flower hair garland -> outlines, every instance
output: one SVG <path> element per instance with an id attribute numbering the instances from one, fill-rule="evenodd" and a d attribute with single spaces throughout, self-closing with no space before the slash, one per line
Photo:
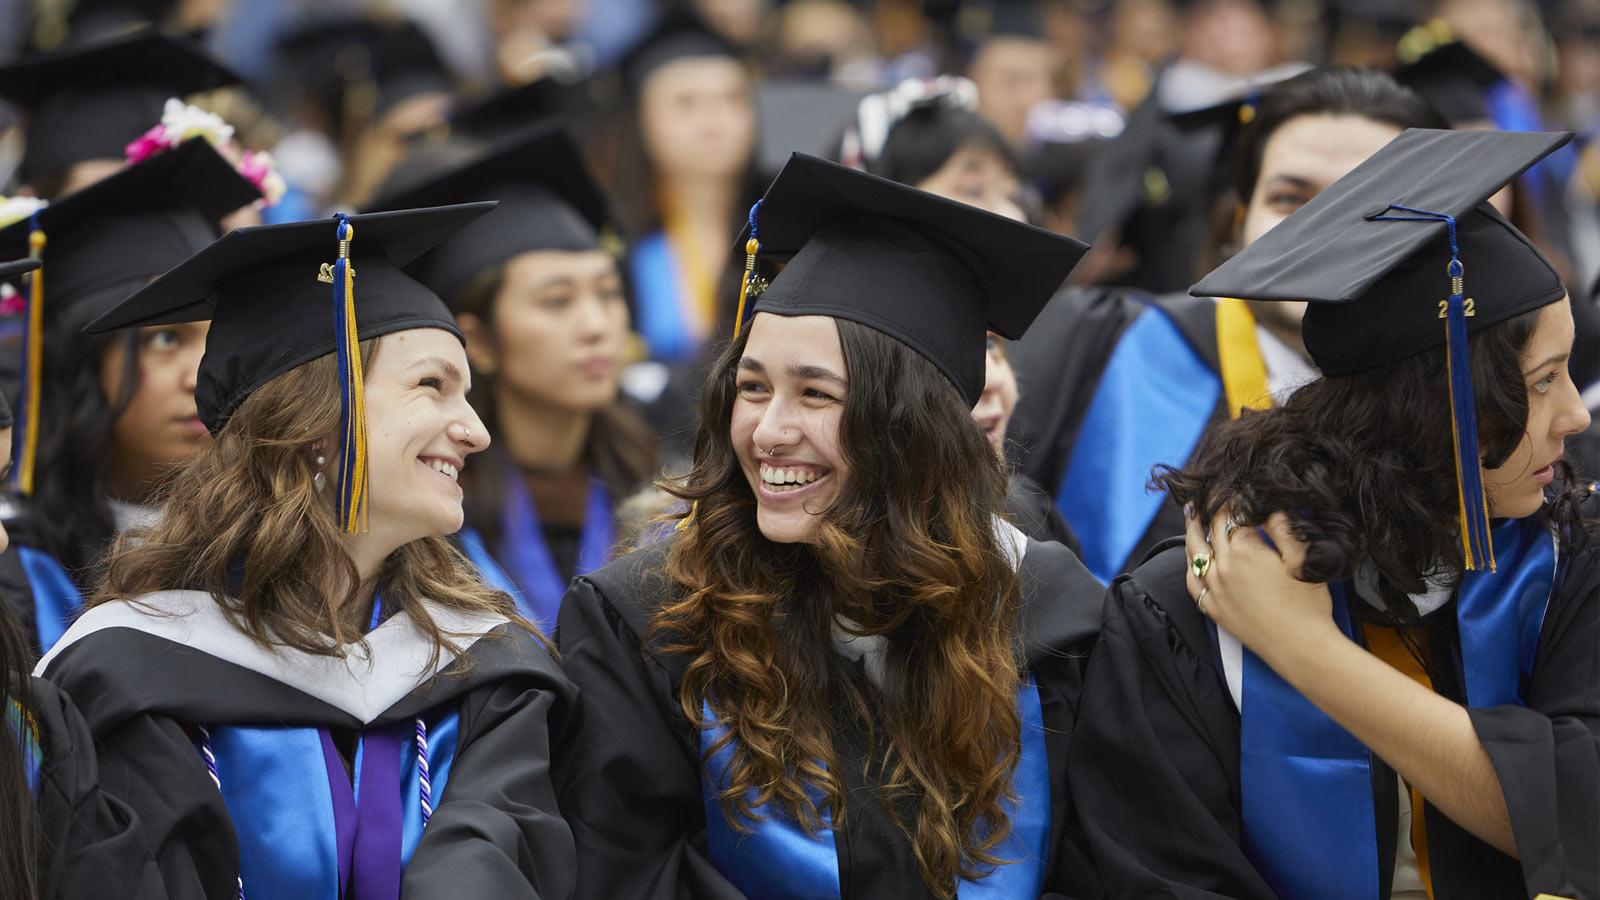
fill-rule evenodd
<path id="1" fill-rule="evenodd" d="M 260 206 L 274 206 L 287 191 L 287 184 L 279 173 L 270 154 L 243 149 L 234 138 L 235 129 L 219 116 L 176 98 L 169 98 L 165 104 L 161 121 L 125 147 L 126 161 L 130 166 L 196 137 L 204 138 L 262 193 Z"/>

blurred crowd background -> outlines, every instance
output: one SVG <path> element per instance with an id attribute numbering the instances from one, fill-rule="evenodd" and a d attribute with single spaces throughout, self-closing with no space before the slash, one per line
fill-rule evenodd
<path id="1" fill-rule="evenodd" d="M 1181 292 L 1229 252 L 1239 215 L 1227 149 L 1256 89 L 1311 65 L 1348 64 L 1394 72 L 1430 99 L 1459 127 L 1574 130 L 1579 139 L 1523 178 L 1512 217 L 1552 258 L 1579 295 L 1600 273 L 1600 4 L 1592 0 L 701 0 L 667 6 L 655 0 L 389 0 L 380 4 L 271 0 L 0 0 L 0 60 L 61 51 L 143 23 L 195 37 L 243 82 L 186 99 L 225 118 L 245 149 L 270 152 L 288 193 L 259 215 L 280 222 L 354 208 L 536 121 L 558 116 L 577 137 L 615 216 L 611 238 L 627 275 L 638 361 L 622 387 L 649 406 L 672 394 L 676 372 L 726 326 L 744 255 L 734 249 L 746 210 L 793 150 L 828 156 L 1093 242 L 1094 252 L 1072 277 L 1080 284 Z M 29 86 L 0 78 L 0 97 L 21 105 L 0 115 L 0 185 L 16 188 Z M 918 107 L 971 112 L 927 118 L 926 134 L 903 126 Z M 72 186 L 34 183 L 24 190 L 46 195 Z M 651 302 L 662 291 L 682 302 Z"/>

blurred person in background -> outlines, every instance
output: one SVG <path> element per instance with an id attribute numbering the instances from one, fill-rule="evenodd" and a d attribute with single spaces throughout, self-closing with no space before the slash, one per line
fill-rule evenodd
<path id="1" fill-rule="evenodd" d="M 748 205 L 756 132 L 752 77 L 736 48 L 689 13 L 671 13 L 622 61 L 622 76 L 630 98 L 634 142 L 624 149 L 614 193 L 627 214 L 629 234 L 637 235 L 631 247 L 629 278 L 636 297 L 637 326 L 651 358 L 666 362 L 690 361 L 715 330 L 718 286 Z"/>

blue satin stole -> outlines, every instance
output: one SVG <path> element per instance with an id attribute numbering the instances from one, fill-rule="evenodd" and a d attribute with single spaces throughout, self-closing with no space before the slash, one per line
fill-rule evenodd
<path id="1" fill-rule="evenodd" d="M 66 570 L 52 555 L 38 548 L 17 544 L 12 548 L 18 555 L 33 596 L 35 628 L 42 653 L 49 651 L 65 632 L 82 609 L 83 598 L 81 592 Z"/>
<path id="2" fill-rule="evenodd" d="M 678 362 L 692 359 L 700 345 L 687 316 L 679 287 L 679 272 L 673 249 L 664 231 L 659 231 L 638 240 L 631 245 L 629 262 L 632 288 L 636 299 L 636 326 L 647 344 L 651 359 L 663 362 Z"/>
<path id="3" fill-rule="evenodd" d="M 223 797 L 233 823 L 239 849 L 241 878 L 247 898 L 292 897 L 298 900 L 337 900 L 349 876 L 348 847 L 341 847 L 341 834 L 348 845 L 355 824 L 348 811 L 337 816 L 331 777 L 344 778 L 343 762 L 326 756 L 323 729 L 304 727 L 221 725 L 209 730 Z M 458 705 L 450 702 L 423 716 L 428 728 L 428 758 L 435 808 L 444 794 L 457 747 L 459 724 Z M 407 741 L 401 754 L 401 770 L 395 773 L 403 785 L 402 864 L 408 864 L 422 836 L 416 743 Z"/>
<path id="4" fill-rule="evenodd" d="M 1056 495 L 1056 505 L 1080 540 L 1084 565 L 1104 583 L 1109 583 L 1122 569 L 1167 498 L 1147 488 L 1155 465 L 1180 465 L 1187 461 L 1211 420 L 1222 389 L 1220 377 L 1200 355 L 1164 310 L 1148 304 L 1118 339 L 1075 437 L 1063 479 Z"/>
<path id="5" fill-rule="evenodd" d="M 520 590 L 512 595 L 519 600 L 519 612 L 547 633 L 555 626 L 560 603 L 568 585 L 548 544 L 532 497 L 519 473 L 507 466 L 506 494 L 501 513 L 501 532 L 496 555 Z M 614 541 L 614 518 L 609 491 L 602 478 L 594 477 L 589 480 L 584 524 L 581 532 L 575 575 L 587 574 L 605 565 Z"/>
<path id="6" fill-rule="evenodd" d="M 1246 648 L 1243 652 L 1241 695 L 1241 790 L 1245 851 L 1277 895 L 1310 900 L 1360 900 L 1382 898 L 1370 751 Z M 1531 518 L 1502 521 L 1494 530 L 1497 572 L 1466 572 L 1456 598 L 1463 680 L 1469 708 L 1522 703 L 1527 678 L 1532 670 L 1545 614 L 1559 580 L 1559 566 L 1552 532 Z M 1348 638 L 1358 640 L 1360 599 L 1342 585 L 1332 585 L 1335 619 Z"/>
<path id="7" fill-rule="evenodd" d="M 841 897 L 841 875 L 831 818 L 824 809 L 821 829 L 812 836 L 776 808 L 755 807 L 756 820 L 744 823 L 752 831 L 744 833 L 732 829 L 716 796 L 726 779 L 733 751 L 730 743 L 705 761 L 703 785 L 708 848 L 712 864 L 751 900 L 818 900 Z M 1018 709 L 1022 722 L 1021 753 L 1011 784 L 1017 800 L 1004 806 L 1012 829 L 996 853 L 1011 861 L 978 880 L 963 880 L 958 887 L 959 900 L 1033 900 L 1039 895 L 1045 875 L 1051 827 L 1049 769 L 1042 710 L 1036 683 L 1030 674 L 1018 691 Z M 701 731 L 701 748 L 704 753 L 726 732 L 725 726 L 717 725 Z M 708 703 L 701 708 L 708 722 L 713 718 Z"/>

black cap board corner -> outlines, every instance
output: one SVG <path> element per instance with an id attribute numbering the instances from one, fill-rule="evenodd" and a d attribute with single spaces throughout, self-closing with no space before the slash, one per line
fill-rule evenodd
<path id="1" fill-rule="evenodd" d="M 748 316 L 763 312 L 789 316 L 825 315 L 857 322 L 899 340 L 929 360 L 950 380 L 969 406 L 976 403 L 984 385 L 987 330 L 1015 339 L 1021 336 L 1085 252 L 1086 246 L 1077 240 L 822 159 L 796 153 L 775 179 L 755 213 L 760 257 L 788 261 L 749 307 Z"/>
<path id="2" fill-rule="evenodd" d="M 25 181 L 64 171 L 70 165 L 90 159 L 124 159 L 126 145 L 160 122 L 165 101 L 239 83 L 241 77 L 188 40 L 147 28 L 51 53 L 34 55 L 0 67 L 0 96 L 22 108 L 27 114 L 27 140 L 18 174 Z"/>
<path id="3" fill-rule="evenodd" d="M 214 435 L 221 430 L 241 402 L 262 385 L 293 368 L 334 352 L 339 344 L 330 317 L 330 287 L 319 278 L 324 265 L 334 262 L 337 252 L 338 218 L 249 227 L 232 231 L 156 279 L 84 329 L 93 334 L 131 326 L 212 320 L 195 393 L 200 417 Z M 495 206 L 492 201 L 426 209 L 403 210 L 347 216 L 353 231 L 349 258 L 354 269 L 354 307 L 360 341 L 414 328 L 440 328 L 460 336 L 451 313 L 434 293 L 404 273 L 401 268 Z"/>
<path id="4" fill-rule="evenodd" d="M 46 319 L 74 329 L 127 297 L 138 286 L 189 257 L 216 237 L 216 223 L 221 217 L 260 198 L 258 189 L 202 138 L 194 138 L 174 149 L 149 157 L 41 208 L 36 216 L 47 241 L 41 257 L 48 271 Z M 24 219 L 0 230 L 0 257 L 18 257 L 29 253 L 33 222 Z"/>
<path id="5" fill-rule="evenodd" d="M 577 143 L 566 130 L 553 122 L 528 128 L 486 149 L 467 161 L 397 191 L 384 193 L 370 204 L 375 209 L 418 208 L 486 199 L 501 201 L 494 212 L 466 226 L 417 260 L 408 270 L 449 304 L 481 272 L 526 251 L 553 250 L 576 252 L 603 249 L 602 237 L 611 220 L 606 197 L 589 173 Z"/>

